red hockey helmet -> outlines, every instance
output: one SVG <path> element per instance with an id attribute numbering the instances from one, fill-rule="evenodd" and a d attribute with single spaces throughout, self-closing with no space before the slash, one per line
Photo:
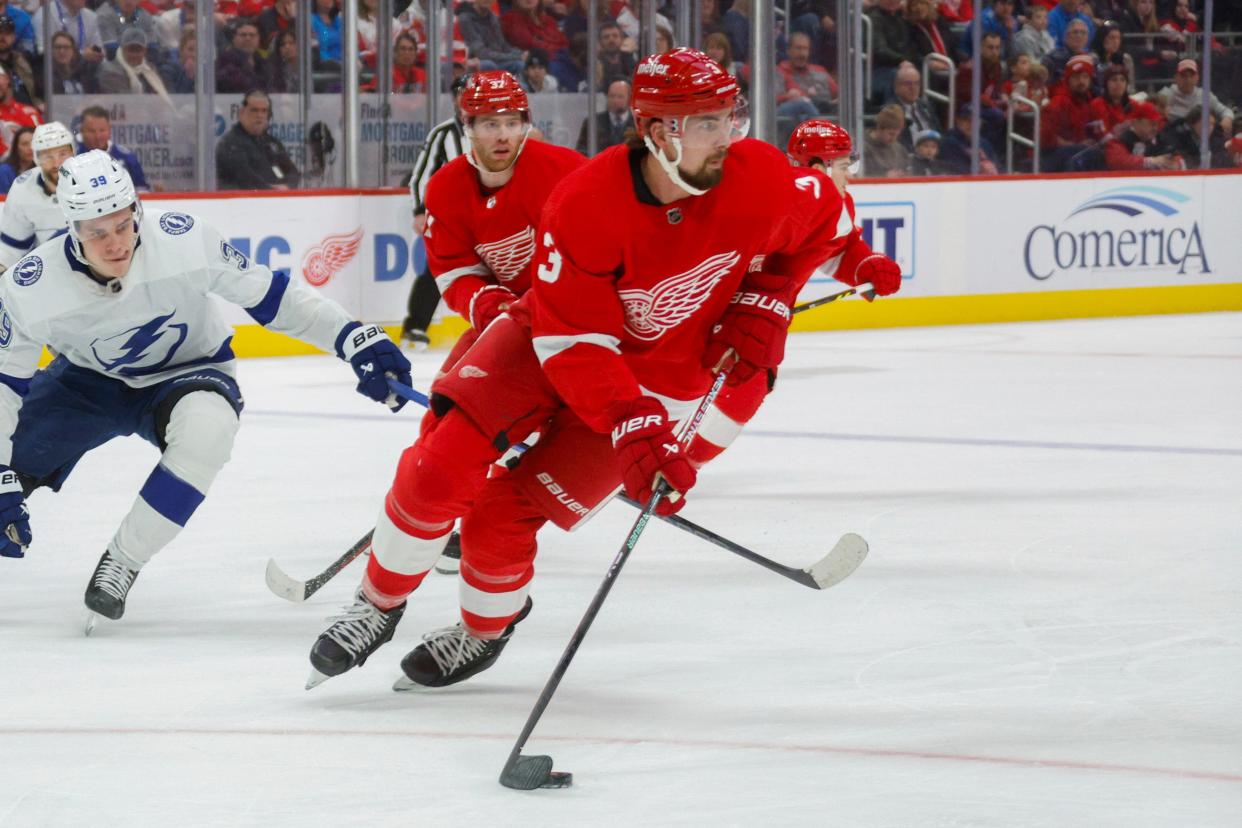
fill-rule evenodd
<path id="1" fill-rule="evenodd" d="M 468 119 L 476 116 L 509 113 L 519 113 L 529 121 L 529 104 L 527 96 L 514 76 L 503 70 L 477 72 L 470 77 L 462 93 L 459 105 L 464 119 Z"/>
<path id="2" fill-rule="evenodd" d="M 831 121 L 824 119 L 812 119 L 799 124 L 794 130 L 789 140 L 787 151 L 789 156 L 802 166 L 809 166 L 817 159 L 822 162 L 826 162 L 845 157 L 851 157 L 853 152 L 852 140 L 847 130 Z"/>
<path id="3" fill-rule="evenodd" d="M 687 47 L 682 47 L 662 54 L 651 55 L 642 61 L 635 70 L 632 97 L 632 110 L 640 136 L 645 134 L 644 118 L 674 119 L 732 108 L 737 104 L 739 93 L 737 81 L 703 52 Z"/>

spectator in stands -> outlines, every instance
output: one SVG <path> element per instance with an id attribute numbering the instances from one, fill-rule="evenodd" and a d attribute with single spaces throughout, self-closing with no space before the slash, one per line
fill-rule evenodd
<path id="1" fill-rule="evenodd" d="M 951 174 L 968 175 L 971 171 L 972 144 L 971 139 L 973 107 L 970 103 L 956 110 L 954 118 L 954 127 L 945 133 L 941 142 L 938 158 L 944 166 Z M 994 146 L 981 131 L 979 169 L 980 174 L 991 175 L 998 175 L 999 159 Z"/>
<path id="2" fill-rule="evenodd" d="M 1161 20 L 1161 29 L 1182 34 L 1192 34 L 1201 32 L 1197 16 L 1191 9 L 1190 0 L 1176 0 L 1171 12 Z M 1181 43 L 1186 44 L 1187 39 L 1183 37 Z M 1217 28 L 1221 28 L 1218 23 Z"/>
<path id="3" fill-rule="evenodd" d="M 285 31 L 294 31 L 297 11 L 297 5 L 296 0 L 275 0 L 274 4 L 260 13 L 256 20 L 259 30 L 262 47 L 270 52 L 277 37 Z"/>
<path id="4" fill-rule="evenodd" d="M 656 27 L 655 46 L 655 53 L 660 54 L 664 54 L 672 50 L 675 45 L 675 40 L 671 29 L 660 25 Z"/>
<path id="5" fill-rule="evenodd" d="M 1225 143 L 1224 148 L 1228 158 L 1234 167 L 1242 167 L 1242 133 L 1235 136 Z"/>
<path id="6" fill-rule="evenodd" d="M 218 142 L 216 149 L 217 183 L 221 189 L 286 190 L 297 187 L 301 176 L 282 143 L 268 132 L 271 114 L 271 104 L 267 93 L 261 90 L 251 90 L 243 98 L 237 121 Z"/>
<path id="7" fill-rule="evenodd" d="M 733 0 L 730 7 L 721 18 L 721 31 L 728 37 L 734 58 L 741 63 L 748 63 L 749 45 L 751 0 Z"/>
<path id="8" fill-rule="evenodd" d="M 1177 169 L 1181 167 L 1181 161 L 1175 157 L 1168 146 L 1158 139 L 1160 114 L 1154 105 L 1145 101 L 1133 104 L 1130 114 L 1131 119 L 1118 136 L 1102 145 L 1106 168 L 1113 171 L 1149 170 L 1153 169 L 1162 170 Z"/>
<path id="9" fill-rule="evenodd" d="M 1194 59 L 1186 58 L 1178 63 L 1174 84 L 1167 86 L 1158 93 L 1166 108 L 1166 114 L 1170 120 L 1183 117 L 1195 106 L 1203 106 L 1203 89 L 1198 85 L 1199 77 L 1198 66 Z M 1233 112 L 1218 99 L 1216 95 L 1212 94 L 1208 106 L 1226 134 L 1232 134 L 1233 126 Z"/>
<path id="10" fill-rule="evenodd" d="M 941 20 L 933 0 L 908 0 L 905 15 L 909 27 L 914 56 L 920 62 L 927 54 L 934 53 L 950 56 L 952 52 L 947 45 L 954 39 L 947 23 Z"/>
<path id="11" fill-rule="evenodd" d="M 1057 45 L 1051 34 L 1047 31 L 1048 25 L 1048 11 L 1044 6 L 1032 5 L 1028 10 L 1026 21 L 1022 29 L 1013 37 L 1012 48 L 1014 52 L 1027 54 L 1037 61 L 1043 61 L 1047 55 L 1054 51 Z"/>
<path id="12" fill-rule="evenodd" d="M 76 154 L 95 149 L 105 151 L 115 160 L 124 166 L 129 173 L 137 190 L 148 192 L 151 188 L 145 176 L 145 172 L 136 153 L 118 144 L 114 144 L 111 139 L 110 117 L 107 109 L 101 106 L 95 105 L 86 108 L 81 112 L 78 134 L 81 142 L 76 148 Z"/>
<path id="13" fill-rule="evenodd" d="M 53 31 L 66 31 L 72 36 L 83 60 L 92 63 L 99 63 L 105 58 L 97 19 L 95 11 L 85 8 L 86 0 L 57 0 L 41 7 L 32 15 L 32 22 L 35 30 L 36 48 L 41 55 L 44 41 L 44 21 L 50 8 L 55 16 L 52 21 Z"/>
<path id="14" fill-rule="evenodd" d="M 947 168 L 938 158 L 941 140 L 941 135 L 938 131 L 929 129 L 920 131 L 915 135 L 913 142 L 914 146 L 910 161 L 910 175 L 921 177 L 935 176 L 947 174 Z"/>
<path id="15" fill-rule="evenodd" d="M 261 86 L 266 69 L 264 59 L 258 51 L 260 37 L 257 25 L 248 19 L 242 17 L 235 24 L 231 34 L 231 47 L 220 54 L 216 63 L 216 75 L 217 91 L 223 93 L 242 93 Z"/>
<path id="16" fill-rule="evenodd" d="M 15 99 L 13 89 L 12 78 L 4 67 L 0 65 L 0 122 L 7 122 L 18 127 L 25 126 L 35 127 L 45 122 L 39 110 L 28 104 L 23 103 Z"/>
<path id="17" fill-rule="evenodd" d="M 1021 96 L 1032 101 L 1041 109 L 1047 103 L 1049 96 L 1047 85 L 1049 74 L 1046 66 L 1041 63 L 1032 62 L 1026 73 L 1025 79 L 1015 81 L 1012 87 L 1012 94 Z M 1011 106 L 1017 106 L 1020 113 L 1030 113 L 1030 107 L 1024 104 L 1015 104 L 1011 102 Z M 1028 56 L 1020 55 L 1019 57 L 1025 58 Z"/>
<path id="18" fill-rule="evenodd" d="M 891 89 L 897 70 L 901 63 L 918 59 L 914 45 L 910 25 L 901 12 L 902 0 L 877 0 L 876 4 L 866 13 L 872 22 L 873 38 L 873 65 L 872 86 L 880 95 Z"/>
<path id="19" fill-rule="evenodd" d="M 1045 58 L 1044 63 L 1048 68 L 1052 85 L 1057 89 L 1061 87 L 1066 66 L 1071 59 L 1080 56 L 1089 56 L 1094 66 L 1094 56 L 1088 51 L 1089 33 L 1088 27 L 1080 20 L 1073 20 L 1068 26 L 1064 35 L 1065 45 L 1057 48 Z"/>
<path id="20" fill-rule="evenodd" d="M 43 101 L 35 95 L 36 87 L 35 74 L 27 57 L 15 47 L 17 42 L 16 24 L 13 18 L 0 14 L 0 65 L 7 70 L 12 81 L 14 95 L 17 101 L 41 108 Z"/>
<path id="21" fill-rule="evenodd" d="M 1094 33 L 1094 23 L 1090 17 L 1081 10 L 1082 0 L 1059 0 L 1058 5 L 1048 13 L 1048 32 L 1058 47 L 1066 47 L 1065 36 L 1072 21 L 1080 21 L 1087 27 L 1087 41 L 1089 42 Z"/>
<path id="22" fill-rule="evenodd" d="M 141 7 L 138 0 L 112 0 L 99 5 L 96 11 L 98 24 L 106 55 L 114 59 L 120 46 L 121 35 L 127 28 L 140 28 L 147 39 L 147 50 L 152 61 L 158 65 L 160 57 L 158 45 L 158 36 L 155 17 L 146 9 Z"/>
<path id="23" fill-rule="evenodd" d="M 1104 71 L 1103 93 L 1091 101 L 1091 123 L 1099 123 L 1098 129 L 1101 136 L 1114 134 L 1119 131 L 1117 127 L 1130 119 L 1133 104 L 1128 92 L 1129 81 L 1126 68 L 1119 64 L 1111 64 Z"/>
<path id="24" fill-rule="evenodd" d="M 790 21 L 788 28 L 790 32 L 799 31 L 808 35 L 814 45 L 811 59 L 823 65 L 835 64 L 835 44 L 829 42 L 829 37 L 836 29 L 834 18 L 837 6 L 836 0 L 793 0 L 790 5 Z"/>
<path id="25" fill-rule="evenodd" d="M 73 37 L 66 32 L 57 32 L 52 36 L 53 88 L 54 94 L 78 95 L 98 93 L 97 75 L 98 64 L 84 61 L 78 51 Z"/>
<path id="26" fill-rule="evenodd" d="M 391 92 L 406 94 L 426 91 L 425 71 L 417 65 L 418 45 L 413 35 L 407 32 L 403 32 L 394 39 L 393 48 Z M 283 48 L 288 48 L 292 56 L 290 71 L 296 79 L 296 42 L 294 38 L 292 48 L 282 45 L 295 37 L 292 32 L 284 32 L 278 38 L 277 42 Z M 362 87 L 363 91 L 375 91 L 378 87 L 378 74 Z M 268 92 L 278 91 L 269 86 Z"/>
<path id="27" fill-rule="evenodd" d="M 1156 12 L 1155 0 L 1130 0 L 1130 7 L 1122 17 L 1120 23 L 1121 30 L 1128 34 L 1146 34 L 1151 36 L 1131 43 L 1135 64 L 1136 80 L 1168 77 L 1177 63 L 1180 44 L 1180 35 L 1161 34 L 1161 28 Z"/>
<path id="28" fill-rule="evenodd" d="M 875 127 L 865 134 L 864 168 L 865 176 L 877 178 L 905 176 L 909 169 L 909 151 L 898 141 L 898 137 L 904 126 L 904 118 L 900 106 L 890 105 L 880 110 L 876 118 Z"/>
<path id="29" fill-rule="evenodd" d="M 560 91 L 556 77 L 548 73 L 548 67 L 549 61 L 546 52 L 540 49 L 532 49 L 526 60 L 523 74 L 520 80 L 522 88 L 530 94 L 555 93 Z"/>
<path id="30" fill-rule="evenodd" d="M 1202 108 L 1197 105 L 1190 109 L 1184 117 L 1171 120 L 1160 134 L 1160 139 L 1174 156 L 1182 158 L 1186 169 L 1199 169 L 1201 165 Z M 1210 111 L 1208 115 L 1209 157 L 1209 168 L 1226 168 L 1234 165 L 1226 148 L 1225 134 L 1220 128 L 1214 115 Z"/>
<path id="31" fill-rule="evenodd" d="M 787 78 L 789 85 L 814 105 L 818 114 L 829 112 L 837 96 L 837 85 L 826 68 L 810 62 L 812 43 L 810 36 L 800 30 L 790 33 L 788 41 L 788 59 L 780 63 L 778 69 Z"/>
<path id="32" fill-rule="evenodd" d="M 1097 76 L 1103 77 L 1106 71 L 1110 66 L 1119 65 L 1124 68 L 1128 79 L 1134 78 L 1135 68 L 1133 58 L 1123 50 L 1123 43 L 1122 32 L 1118 26 L 1110 21 L 1100 25 L 1093 46 L 1093 51 L 1096 57 L 1096 64 Z M 1133 87 L 1127 91 L 1134 92 Z"/>
<path id="33" fill-rule="evenodd" d="M 198 69 L 197 64 L 197 50 L 196 27 L 190 24 L 183 30 L 175 51 L 175 59 L 168 60 L 159 68 L 168 94 L 193 94 L 195 90 L 195 83 Z"/>
<path id="34" fill-rule="evenodd" d="M 516 77 L 521 75 L 526 54 L 508 43 L 503 35 L 500 22 L 491 9 L 491 0 L 473 0 L 461 6 L 458 12 L 458 26 L 471 56 L 480 59 L 480 68 L 484 70 L 506 70 Z"/>
<path id="35" fill-rule="evenodd" d="M 598 39 L 597 52 L 599 64 L 597 82 L 606 88 L 615 80 L 620 79 L 628 80 L 632 79 L 638 61 L 634 53 L 622 51 L 623 35 L 622 29 L 615 23 L 604 23 L 600 28 Z"/>
<path id="36" fill-rule="evenodd" d="M 952 23 L 969 23 L 973 17 L 973 5 L 972 0 L 940 0 L 937 6 L 937 11 L 941 17 Z"/>
<path id="37" fill-rule="evenodd" d="M 277 34 L 265 63 L 265 71 L 264 88 L 271 94 L 287 94 L 300 92 L 300 68 L 298 60 L 296 30 L 289 28 Z M 397 72 L 398 53 L 400 48 L 399 43 L 394 43 L 394 77 Z M 403 34 L 398 37 L 409 37 Z"/>
<path id="38" fill-rule="evenodd" d="M 184 30 L 195 25 L 195 0 L 186 0 L 175 7 L 161 12 L 155 16 L 154 22 L 155 38 L 153 42 L 158 42 L 162 51 L 171 53 L 179 48 Z"/>
<path id="39" fill-rule="evenodd" d="M 570 36 L 570 44 L 568 49 L 554 57 L 548 70 L 556 80 L 560 90 L 564 92 L 580 92 L 587 91 L 587 72 L 588 40 L 589 36 L 586 32 L 580 31 Z"/>
<path id="40" fill-rule="evenodd" d="M 704 42 L 703 51 L 727 72 L 736 77 L 741 71 L 741 66 L 733 59 L 731 47 L 727 36 L 720 32 L 714 32 L 706 35 Z"/>
<path id="41" fill-rule="evenodd" d="M 1059 172 L 1067 170 L 1073 157 L 1093 144 L 1089 126 L 1093 118 L 1091 110 L 1091 90 L 1094 73 L 1094 59 L 1089 56 L 1075 56 L 1066 65 L 1064 86 L 1043 110 L 1041 129 L 1042 158 L 1040 167 L 1047 172 Z"/>
<path id="42" fill-rule="evenodd" d="M 8 17 L 13 20 L 16 38 L 16 48 L 31 56 L 35 55 L 38 50 L 35 43 L 35 34 L 30 14 L 18 5 L 7 0 L 0 0 L 0 17 Z"/>
<path id="43" fill-rule="evenodd" d="M 104 62 L 99 69 L 99 84 L 102 92 L 112 94 L 156 94 L 168 101 L 168 93 L 160 74 L 147 60 L 147 36 L 140 27 L 132 27 L 124 30 L 120 36 L 119 47 L 114 58 Z"/>
<path id="44" fill-rule="evenodd" d="M 1015 13 L 1015 0 L 994 0 L 991 7 L 984 8 L 977 22 L 981 26 L 985 35 L 991 33 L 1000 37 L 1002 44 L 1002 51 L 1007 53 L 1010 49 L 1012 41 L 1020 29 L 1020 23 Z M 971 23 L 964 31 L 960 40 L 959 51 L 968 58 L 972 55 L 973 45 L 973 27 L 977 23 Z"/>
<path id="45" fill-rule="evenodd" d="M 984 135 L 994 146 L 1003 143 L 1008 103 L 1004 90 L 1005 77 L 1002 56 L 1002 41 L 1000 35 L 990 32 L 981 35 L 981 53 L 978 60 L 967 61 L 959 66 L 956 78 L 956 91 L 959 107 L 972 99 L 972 76 L 977 63 L 981 75 L 979 103 Z"/>
<path id="46" fill-rule="evenodd" d="M 614 16 L 617 22 L 621 27 L 626 38 L 637 43 L 640 38 L 642 7 L 647 0 L 622 0 L 618 2 L 613 2 L 609 7 L 615 9 Z M 668 18 L 657 9 L 655 17 L 657 31 L 662 27 L 671 32 L 672 24 Z M 658 47 L 655 53 L 660 53 Z M 657 5 L 665 5 L 661 3 Z"/>
<path id="47" fill-rule="evenodd" d="M 558 27 L 556 19 L 541 8 L 541 0 L 515 0 L 512 9 L 501 17 L 501 26 L 504 37 L 513 46 L 526 51 L 540 49 L 550 55 L 568 46 L 568 40 Z"/>
<path id="48" fill-rule="evenodd" d="M 937 129 L 941 123 L 930 100 L 922 94 L 921 73 L 912 63 L 906 62 L 899 67 L 894 83 L 895 104 L 903 110 L 905 124 L 899 138 L 906 149 L 913 149 L 914 141 L 913 136 L 918 133 Z"/>
<path id="49" fill-rule="evenodd" d="M 0 194 L 7 194 L 16 178 L 27 170 L 36 166 L 33 155 L 32 142 L 34 127 L 25 126 L 18 129 L 12 138 L 8 152 L 0 166 Z"/>
<path id="50" fill-rule="evenodd" d="M 575 34 L 587 32 L 587 10 L 590 2 L 595 2 L 598 7 L 598 20 L 600 24 L 607 22 L 615 22 L 615 18 L 608 14 L 608 5 L 606 0 L 572 0 L 572 7 L 561 21 L 561 28 L 566 37 L 572 41 Z M 705 17 L 704 19 L 704 30 L 708 29 Z M 714 9 L 714 0 L 707 0 L 712 4 Z"/>
<path id="51" fill-rule="evenodd" d="M 340 18 L 340 10 L 336 0 L 313 0 L 312 23 L 312 31 L 318 59 L 322 63 L 332 63 L 339 66 L 342 58 L 342 22 Z M 256 27 L 256 48 L 258 34 Z"/>
<path id="52" fill-rule="evenodd" d="M 628 81 L 616 79 L 608 86 L 606 110 L 596 114 L 598 149 L 601 151 L 609 147 L 624 143 L 626 139 L 626 132 L 635 128 L 630 105 L 630 85 Z M 582 123 L 576 149 L 584 155 L 588 153 L 588 122 L 585 118 Z"/>

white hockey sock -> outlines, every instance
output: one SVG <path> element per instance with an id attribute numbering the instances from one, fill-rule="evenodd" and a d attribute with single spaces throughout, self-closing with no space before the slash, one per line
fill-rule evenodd
<path id="1" fill-rule="evenodd" d="M 159 463 L 145 482 L 133 506 L 122 522 L 108 548 L 110 553 L 132 569 L 139 569 L 155 554 L 175 538 L 203 500 L 216 475 L 228 460 L 239 425 L 237 416 L 228 401 L 215 392 L 203 391 L 188 394 L 174 405 L 165 434 L 166 448 Z"/>

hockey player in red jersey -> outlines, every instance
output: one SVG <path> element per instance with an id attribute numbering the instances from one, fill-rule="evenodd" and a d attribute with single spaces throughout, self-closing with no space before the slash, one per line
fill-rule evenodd
<path id="1" fill-rule="evenodd" d="M 737 112 L 737 82 L 700 51 L 683 48 L 645 59 L 636 70 L 632 107 L 641 142 L 609 148 L 554 189 L 538 228 L 533 289 L 492 323 L 455 365 L 432 385 L 433 419 L 404 454 L 374 530 L 373 553 L 355 601 L 313 644 L 311 686 L 358 665 L 392 636 L 407 601 L 441 552 L 456 518 L 462 518 L 461 623 L 425 634 L 423 643 L 404 658 L 397 689 L 454 684 L 492 665 L 529 608 L 536 533 L 549 520 L 565 530 L 577 526 L 621 487 L 637 500 L 647 500 L 661 477 L 674 491 L 659 507 L 666 513 L 680 508 L 698 473 L 679 449 L 675 430 L 723 369 L 735 383 L 775 369 L 783 356 L 792 302 L 811 271 L 837 248 L 843 201 L 835 187 L 814 185 L 824 177 L 791 167 L 783 153 L 755 140 L 737 140 L 746 131 Z M 488 469 L 502 452 L 535 430 L 543 435 L 512 472 L 488 478 Z"/>
<path id="2" fill-rule="evenodd" d="M 427 219 L 424 234 L 430 269 L 446 304 L 470 323 L 472 329 L 460 339 L 444 366 L 448 369 L 482 331 L 530 287 L 529 265 L 535 250 L 535 232 L 543 206 L 554 186 L 587 160 L 577 152 L 529 138 L 531 119 L 527 95 L 513 76 L 504 71 L 475 73 L 464 89 L 459 104 L 472 149 L 445 165 L 429 179 L 425 197 Z"/>
<path id="3" fill-rule="evenodd" d="M 535 233 L 543 207 L 553 187 L 587 160 L 577 152 L 530 138 L 531 120 L 527 96 L 514 77 L 504 70 L 472 74 L 458 102 L 471 148 L 436 172 L 428 181 L 424 202 L 427 212 L 424 236 L 431 272 L 446 304 L 471 324 L 452 349 L 440 371 L 448 371 L 484 329 L 530 287 L 530 262 L 535 250 Z M 460 548 L 455 535 L 436 567 L 439 572 L 457 572 Z"/>
<path id="4" fill-rule="evenodd" d="M 797 126 L 788 141 L 788 155 L 796 165 L 825 174 L 842 198 L 842 211 L 838 219 L 836 239 L 826 260 L 806 276 L 819 275 L 836 278 L 849 284 L 872 283 L 876 295 L 890 295 L 900 288 L 901 272 L 896 262 L 880 253 L 873 252 L 863 239 L 857 223 L 853 198 L 847 191 L 848 178 L 857 171 L 857 160 L 848 131 L 827 119 L 812 119 Z M 754 415 L 775 385 L 776 371 L 772 370 L 763 376 L 757 376 L 746 382 L 724 388 L 704 418 L 700 428 L 687 450 L 687 455 L 693 464 L 700 466 L 716 457 L 728 447 Z M 819 186 L 829 186 L 829 182 L 820 181 Z"/>

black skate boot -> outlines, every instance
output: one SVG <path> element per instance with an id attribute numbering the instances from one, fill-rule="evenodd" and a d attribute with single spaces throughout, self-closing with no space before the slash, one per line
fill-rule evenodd
<path id="1" fill-rule="evenodd" d="M 112 620 L 119 620 L 124 614 L 127 594 L 139 574 L 139 570 L 129 568 L 106 551 L 102 556 L 94 571 L 85 593 L 85 604 L 92 612 Z M 93 627 L 93 623 L 88 623 L 88 635 Z"/>
<path id="2" fill-rule="evenodd" d="M 461 545 L 459 532 L 454 531 L 450 536 L 448 543 L 434 567 L 436 572 L 443 574 L 455 574 L 459 571 L 461 556 Z"/>
<path id="3" fill-rule="evenodd" d="M 488 640 L 477 638 L 469 634 L 460 623 L 424 634 L 423 643 L 405 656 L 400 664 L 404 675 L 395 682 L 393 689 L 399 691 L 448 686 L 462 681 L 492 666 L 508 642 L 517 624 L 530 613 L 534 602 L 528 597 L 522 610 L 498 639 Z"/>
<path id="4" fill-rule="evenodd" d="M 353 603 L 340 615 L 332 618 L 334 622 L 316 641 L 310 653 L 310 660 L 313 668 L 305 689 L 311 689 L 324 681 L 365 663 L 370 654 L 391 639 L 404 612 L 405 602 L 386 612 L 375 606 L 359 590 Z"/>

